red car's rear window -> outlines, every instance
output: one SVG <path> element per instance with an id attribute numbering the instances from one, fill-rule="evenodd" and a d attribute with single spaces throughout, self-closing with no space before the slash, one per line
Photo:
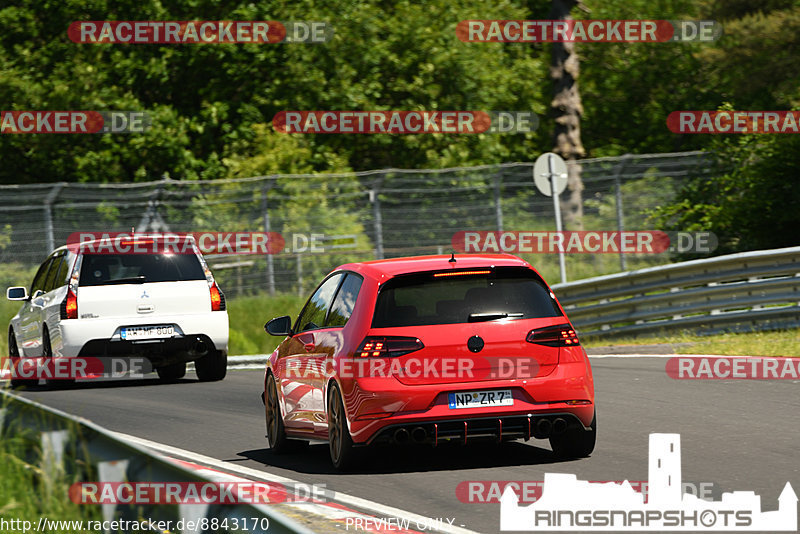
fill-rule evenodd
<path id="1" fill-rule="evenodd" d="M 506 318 L 517 319 L 556 317 L 562 314 L 543 281 L 532 270 L 516 267 L 473 269 L 469 271 L 450 271 L 446 273 L 421 273 L 396 277 L 386 283 L 379 292 L 372 324 L 373 328 L 464 323 Z"/>

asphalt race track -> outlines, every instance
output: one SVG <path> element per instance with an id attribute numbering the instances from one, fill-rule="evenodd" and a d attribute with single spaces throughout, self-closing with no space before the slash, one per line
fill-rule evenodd
<path id="1" fill-rule="evenodd" d="M 575 473 L 580 480 L 648 480 L 648 433 L 673 432 L 682 434 L 683 481 L 710 482 L 720 491 L 749 490 L 761 495 L 763 511 L 777 509 L 777 498 L 787 481 L 800 491 L 800 380 L 673 380 L 665 374 L 665 357 L 592 357 L 598 408 L 598 445 L 590 459 L 556 463 L 546 441 L 514 442 L 499 447 L 493 445 L 429 448 L 388 448 L 372 451 L 362 471 L 341 475 L 331 468 L 326 445 L 312 445 L 306 451 L 287 456 L 275 456 L 265 450 L 263 407 L 260 400 L 263 370 L 231 370 L 224 382 L 200 384 L 191 374 L 179 383 L 163 386 L 156 378 L 87 384 L 68 389 L 33 388 L 22 395 L 92 421 L 110 429 L 311 484 L 325 484 L 328 489 L 435 518 L 455 518 L 454 524 L 481 533 L 499 532 L 499 504 L 471 504 L 459 502 L 455 489 L 461 481 L 487 480 L 542 481 L 545 472 Z"/>

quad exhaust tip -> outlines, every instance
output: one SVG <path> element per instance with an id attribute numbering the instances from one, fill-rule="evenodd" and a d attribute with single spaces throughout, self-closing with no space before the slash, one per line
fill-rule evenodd
<path id="1" fill-rule="evenodd" d="M 558 435 L 563 434 L 567 429 L 567 421 L 562 418 L 556 418 L 553 423 L 552 428 L 552 435 Z"/>
<path id="2" fill-rule="evenodd" d="M 544 418 L 539 420 L 536 424 L 536 430 L 538 435 L 544 438 L 549 437 L 551 433 L 553 428 L 553 423 L 548 419 Z"/>
<path id="3" fill-rule="evenodd" d="M 427 440 L 427 431 L 422 426 L 416 426 L 412 431 L 411 436 L 414 441 L 418 443 L 421 443 Z"/>
<path id="4" fill-rule="evenodd" d="M 409 432 L 405 428 L 401 428 L 396 430 L 394 434 L 394 440 L 398 443 L 402 444 L 408 442 L 409 438 Z"/>

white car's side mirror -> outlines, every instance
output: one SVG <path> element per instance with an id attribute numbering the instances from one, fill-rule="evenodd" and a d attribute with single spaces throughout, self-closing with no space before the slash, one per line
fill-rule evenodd
<path id="1" fill-rule="evenodd" d="M 20 301 L 28 299 L 27 289 L 24 287 L 8 287 L 7 290 L 7 299 L 11 301 Z"/>

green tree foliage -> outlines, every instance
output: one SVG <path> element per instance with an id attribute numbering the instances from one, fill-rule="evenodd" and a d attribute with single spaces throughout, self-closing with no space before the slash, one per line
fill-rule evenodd
<path id="1" fill-rule="evenodd" d="M 452 135 L 296 136 L 297 140 L 273 140 L 272 117 L 281 110 L 395 110 L 545 110 L 538 97 L 545 63 L 525 45 L 462 43 L 454 35 L 457 22 L 466 18 L 525 18 L 528 10 L 509 1 L 479 6 L 467 1 L 399 2 L 264 2 L 181 0 L 168 3 L 96 0 L 40 0 L 36 2 L 13 2 L 0 10 L 0 22 L 9 29 L 0 38 L 0 97 L 5 109 L 115 109 L 148 111 L 154 120 L 152 130 L 140 135 L 21 135 L 0 137 L 1 182 L 11 183 L 65 180 L 106 181 L 153 180 L 167 173 L 174 179 L 218 178 L 261 170 L 277 148 L 310 152 L 309 167 L 314 171 L 358 170 L 379 167 L 438 167 L 531 158 L 541 134 L 456 136 Z M 333 41 L 325 44 L 164 45 L 76 44 L 67 38 L 68 23 L 80 20 L 322 20 L 334 25 Z M 291 166 L 272 165 L 269 172 L 293 172 Z M 281 163 L 298 160 L 280 155 Z"/>
<path id="2" fill-rule="evenodd" d="M 436 168 L 530 159 L 551 148 L 552 118 L 546 116 L 553 93 L 547 70 L 551 45 L 508 43 L 463 43 L 455 35 L 456 24 L 463 19 L 545 19 L 550 9 L 550 0 L 449 1 L 315 0 L 247 2 L 242 0 L 175 0 L 170 2 L 119 0 L 6 0 L 0 9 L 0 101 L 4 110 L 144 110 L 152 116 L 153 127 L 144 134 L 66 135 L 0 135 L 0 183 L 59 181 L 129 182 L 160 179 L 165 173 L 174 179 L 207 179 L 281 173 L 343 172 L 387 167 Z M 582 138 L 588 157 L 692 149 L 713 149 L 742 168 L 688 188 L 677 204 L 663 207 L 660 221 L 719 230 L 726 238 L 721 251 L 765 247 L 792 240 L 794 219 L 780 207 L 794 203 L 795 136 L 723 137 L 672 134 L 664 123 L 671 111 L 714 109 L 729 101 L 737 109 L 787 109 L 800 105 L 800 59 L 796 51 L 800 29 L 800 8 L 795 0 L 583 0 L 587 11 L 574 9 L 575 18 L 610 19 L 714 19 L 723 23 L 724 35 L 714 43 L 585 43 L 576 47 L 581 61 Z M 279 110 L 533 110 L 543 118 L 536 133 L 508 135 L 290 135 L 275 133 L 270 121 Z M 84 20 L 317 20 L 332 23 L 335 37 L 327 44 L 157 45 L 75 44 L 66 37 L 69 23 Z M 351 210 L 339 205 L 332 219 L 348 231 L 361 232 Z M 223 223 L 235 227 L 255 225 L 231 213 Z M 297 205 L 276 216 L 292 218 L 305 207 Z M 761 206 L 758 218 L 742 212 L 754 204 Z M 299 185 L 280 182 L 276 194 Z M 115 215 L 107 210 L 100 214 L 111 224 Z M 293 223 L 301 231 L 305 223 L 299 215 Z"/>
<path id="3" fill-rule="evenodd" d="M 712 141 L 712 148 L 718 156 L 720 168 L 728 170 L 709 180 L 695 179 L 687 181 L 678 196 L 678 201 L 664 206 L 655 212 L 654 219 L 662 227 L 688 231 L 713 231 L 719 238 L 718 254 L 749 250 L 776 248 L 799 245 L 796 229 L 800 224 L 800 191 L 795 180 L 800 173 L 800 163 L 794 155 L 800 148 L 800 139 L 795 135 L 775 135 L 754 134 L 734 136 L 716 136 Z M 728 104 L 721 109 L 732 109 Z"/>

